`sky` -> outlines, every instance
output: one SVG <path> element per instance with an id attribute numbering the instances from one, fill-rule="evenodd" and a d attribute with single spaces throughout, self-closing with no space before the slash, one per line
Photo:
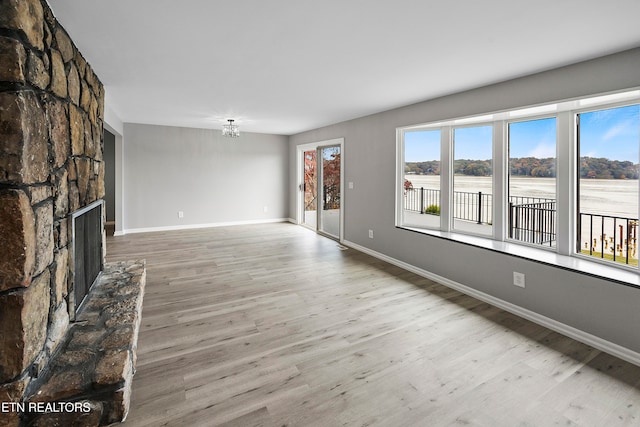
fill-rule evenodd
<path id="1" fill-rule="evenodd" d="M 640 105 L 631 106 L 580 114 L 580 157 L 603 157 L 612 160 L 628 160 L 635 163 L 639 163 L 640 121 Z"/>
<path id="2" fill-rule="evenodd" d="M 611 160 L 628 160 L 639 164 L 640 134 L 640 105 L 582 113 L 580 127 L 580 156 L 607 158 Z M 545 158 L 556 156 L 556 120 L 552 118 L 510 123 L 510 158 L 529 157 Z M 477 126 L 475 127 L 456 128 L 454 132 L 454 154 L 456 159 L 475 159 L 484 160 L 491 159 L 491 126 Z M 405 161 L 410 162 L 432 160 L 439 160 L 440 152 L 440 130 L 429 130 L 427 131 L 413 131 L 405 133 Z"/>
<path id="3" fill-rule="evenodd" d="M 533 120 L 518 122 L 514 122 L 509 125 L 509 139 L 510 143 L 509 150 L 509 158 L 533 157 L 538 158 L 545 158 L 556 157 L 556 118 L 546 118 L 548 119 Z"/>
<path id="4" fill-rule="evenodd" d="M 492 160 L 492 137 L 493 133 L 492 126 L 476 126 L 472 127 L 454 128 L 454 159 L 465 159 L 488 160 Z"/>
<path id="5" fill-rule="evenodd" d="M 413 131 L 405 133 L 405 162 L 415 162 L 433 160 L 440 160 L 440 130 L 424 130 L 422 131 Z"/>

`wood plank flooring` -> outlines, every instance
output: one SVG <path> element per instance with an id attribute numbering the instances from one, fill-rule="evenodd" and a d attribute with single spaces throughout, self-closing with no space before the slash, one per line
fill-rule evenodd
<path id="1" fill-rule="evenodd" d="M 138 347 L 138 360 L 127 426 L 439 426 L 460 425 L 483 426 L 541 426 L 560 425 L 597 426 L 640 425 L 640 368 L 467 296 L 352 249 L 344 250 L 335 242 L 292 224 L 269 224 L 108 237 L 107 244 L 108 260 L 147 259 L 147 282 Z"/>

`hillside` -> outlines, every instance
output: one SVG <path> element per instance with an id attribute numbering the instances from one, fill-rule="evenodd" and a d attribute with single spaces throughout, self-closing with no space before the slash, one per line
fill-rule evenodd
<path id="1" fill-rule="evenodd" d="M 607 179 L 639 179 L 640 166 L 630 161 L 620 161 L 603 158 L 581 157 L 580 162 L 580 178 Z M 515 176 L 542 177 L 555 177 L 556 173 L 555 158 L 543 158 L 525 157 L 510 159 L 510 175 Z M 471 160 L 463 159 L 454 161 L 454 173 L 473 176 L 490 176 L 492 172 L 492 160 Z M 425 161 L 423 162 L 405 162 L 405 174 L 440 175 L 440 161 Z"/>

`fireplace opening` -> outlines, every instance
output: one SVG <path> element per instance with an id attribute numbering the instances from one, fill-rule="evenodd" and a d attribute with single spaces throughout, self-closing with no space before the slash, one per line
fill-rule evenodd
<path id="1" fill-rule="evenodd" d="M 103 201 L 99 200 L 72 214 L 72 230 L 74 273 L 74 313 L 78 312 L 84 300 L 103 269 Z"/>

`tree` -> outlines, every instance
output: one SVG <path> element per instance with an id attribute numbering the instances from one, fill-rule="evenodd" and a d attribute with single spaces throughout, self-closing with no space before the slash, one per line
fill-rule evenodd
<path id="1" fill-rule="evenodd" d="M 304 154 L 304 188 L 305 206 L 305 210 L 317 210 L 317 205 L 316 200 L 317 196 L 317 192 L 316 188 L 317 182 L 316 166 L 317 164 L 315 151 L 306 151 Z"/>
<path id="2" fill-rule="evenodd" d="M 337 147 L 334 149 L 327 149 L 323 150 L 324 154 L 323 159 L 323 183 L 324 209 L 335 209 L 339 207 L 340 199 L 340 173 L 341 155 Z"/>
<path id="3" fill-rule="evenodd" d="M 412 182 L 406 179 L 404 179 L 404 187 L 405 191 L 413 190 L 413 186 Z"/>
<path id="4" fill-rule="evenodd" d="M 473 162 L 469 163 L 463 168 L 463 172 L 465 175 L 478 176 L 487 176 L 491 175 L 491 167 L 483 161 Z"/>

